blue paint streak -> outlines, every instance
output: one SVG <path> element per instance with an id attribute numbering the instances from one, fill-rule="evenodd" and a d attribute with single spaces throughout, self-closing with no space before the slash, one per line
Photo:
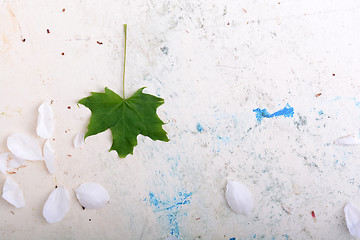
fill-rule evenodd
<path id="1" fill-rule="evenodd" d="M 269 113 L 266 109 L 262 109 L 258 108 L 253 110 L 256 114 L 257 121 L 260 122 L 261 122 L 263 118 L 269 118 L 281 116 L 288 117 L 293 117 L 294 111 L 293 107 L 291 107 L 288 103 L 284 108 L 272 114 Z"/>
<path id="2" fill-rule="evenodd" d="M 228 240 L 236 240 L 236 238 L 231 238 Z"/>
<path id="3" fill-rule="evenodd" d="M 203 132 L 203 128 L 201 124 L 199 123 L 197 123 L 196 127 L 198 132 L 201 132 L 199 133 Z"/>
<path id="4" fill-rule="evenodd" d="M 337 101 L 343 99 L 339 96 L 336 97 L 332 100 L 330 101 Z"/>
<path id="5" fill-rule="evenodd" d="M 190 204 L 190 200 L 193 193 L 185 191 L 183 192 L 178 192 L 177 196 L 170 200 L 161 200 L 160 198 L 156 197 L 154 193 L 150 192 L 148 201 L 153 208 L 155 213 L 156 212 L 163 212 L 165 211 L 168 218 L 170 229 L 170 234 L 178 238 L 180 234 L 179 229 L 178 217 L 184 215 L 186 215 L 186 213 L 182 214 L 179 213 L 182 206 Z"/>

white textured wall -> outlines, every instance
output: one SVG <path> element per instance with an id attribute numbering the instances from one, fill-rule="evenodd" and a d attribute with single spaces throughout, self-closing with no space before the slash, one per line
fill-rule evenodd
<path id="1" fill-rule="evenodd" d="M 332 142 L 339 137 L 358 132 L 360 119 L 359 95 L 360 55 L 360 2 L 355 0 L 219 1 L 191 0 L 78 1 L 0 0 L 0 152 L 6 152 L 6 137 L 15 132 L 23 132 L 36 137 L 37 108 L 45 100 L 52 100 L 57 123 L 53 144 L 57 158 L 56 179 L 48 173 L 42 162 L 30 163 L 12 176 L 24 191 L 27 207 L 23 209 L 15 209 L 4 200 L 0 200 L 0 239 L 163 239 L 173 234 L 182 239 L 317 239 L 351 239 L 344 220 L 343 208 L 349 199 L 360 205 L 360 180 L 359 147 L 336 146 Z M 71 144 L 76 133 L 85 129 L 91 112 L 84 107 L 77 108 L 77 101 L 95 91 L 103 91 L 105 86 L 121 94 L 121 83 L 123 48 L 123 23 L 128 23 L 128 56 L 126 74 L 126 91 L 128 96 L 142 86 L 146 86 L 146 92 L 165 98 L 165 104 L 159 108 L 158 114 L 165 121 L 170 143 L 154 142 L 140 135 L 133 155 L 120 160 L 114 152 L 107 152 L 111 144 L 110 131 L 88 138 L 82 149 L 74 149 Z M 94 181 L 103 185 L 110 193 L 111 202 L 102 210 L 83 210 L 72 192 L 72 209 L 62 222 L 50 225 L 42 217 L 42 206 L 55 185 L 64 185 L 70 190 L 87 181 Z M 234 214 L 225 203 L 224 192 L 227 179 L 237 180 L 248 186 L 254 196 L 255 207 L 251 215 L 246 217 Z M 271 113 L 283 108 L 287 103 L 294 108 L 294 116 L 264 119 L 258 123 L 252 109 L 265 108 Z M 317 222 L 311 217 L 312 210 L 316 213 Z M 292 209 L 289 213 L 285 212 L 282 205 Z M 204 129 L 198 132 L 197 124 Z"/>

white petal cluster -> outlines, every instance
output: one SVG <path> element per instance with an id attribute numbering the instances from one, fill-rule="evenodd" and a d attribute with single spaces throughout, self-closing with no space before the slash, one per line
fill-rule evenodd
<path id="1" fill-rule="evenodd" d="M 55 121 L 53 112 L 50 106 L 49 102 L 44 102 L 38 109 L 38 122 L 36 130 L 38 136 L 47 140 L 41 149 L 36 139 L 28 135 L 20 133 L 15 133 L 8 137 L 7 142 L 7 146 L 10 152 L 0 154 L 0 172 L 6 176 L 6 180 L 4 184 L 2 197 L 11 204 L 17 208 L 25 207 L 25 200 L 23 192 L 18 185 L 8 174 L 16 173 L 17 169 L 26 166 L 26 161 L 44 161 L 50 174 L 55 174 L 55 155 L 50 143 L 55 127 Z M 63 185 L 52 191 L 43 207 L 43 215 L 46 221 L 50 223 L 55 223 L 61 221 L 69 211 L 71 202 L 69 193 Z M 99 184 L 92 182 L 88 182 L 81 185 L 75 189 L 76 195 L 82 206 L 88 209 L 98 209 L 103 207 L 109 202 L 110 197 L 107 191 Z M 75 148 L 81 147 L 84 143 L 84 133 L 80 133 L 75 136 L 74 143 Z"/>

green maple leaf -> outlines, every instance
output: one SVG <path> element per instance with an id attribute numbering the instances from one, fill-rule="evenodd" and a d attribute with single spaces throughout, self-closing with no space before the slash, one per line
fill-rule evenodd
<path id="1" fill-rule="evenodd" d="M 134 148 L 137 144 L 137 137 L 139 134 L 150 137 L 153 140 L 169 141 L 167 134 L 161 126 L 165 124 L 156 114 L 157 108 L 164 103 L 164 100 L 149 94 L 144 94 L 142 87 L 129 98 L 125 98 L 125 73 L 126 51 L 126 32 L 127 26 L 124 24 L 125 39 L 124 52 L 123 88 L 123 98 L 106 87 L 104 93 L 92 92 L 90 96 L 82 99 L 78 102 L 90 109 L 92 113 L 85 137 L 91 136 L 109 129 L 112 131 L 113 143 L 110 149 L 117 151 L 119 157 L 123 158 L 132 153 Z"/>
<path id="2" fill-rule="evenodd" d="M 133 153 L 133 149 L 137 144 L 137 137 L 139 134 L 150 137 L 153 140 L 170 141 L 162 127 L 164 123 L 156 114 L 156 109 L 165 102 L 164 100 L 149 94 L 145 94 L 142 92 L 144 88 L 140 89 L 128 99 L 124 99 L 114 92 L 107 88 L 105 88 L 105 93 L 92 92 L 90 96 L 82 99 L 78 102 L 90 109 L 92 113 L 85 138 L 89 136 L 94 135 L 109 129 L 111 130 L 113 138 L 113 143 L 109 151 L 116 150 L 119 156 L 123 158 Z"/>

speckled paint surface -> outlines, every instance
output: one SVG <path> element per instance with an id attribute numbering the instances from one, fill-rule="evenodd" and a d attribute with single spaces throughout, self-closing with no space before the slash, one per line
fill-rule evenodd
<path id="1" fill-rule="evenodd" d="M 0 152 L 6 152 L 6 137 L 15 132 L 27 133 L 43 143 L 36 135 L 37 108 L 45 100 L 53 100 L 52 107 L 56 117 L 56 129 L 52 143 L 57 159 L 55 176 L 50 176 L 42 162 L 30 163 L 12 176 L 23 189 L 27 205 L 24 209 L 15 209 L 4 200 L 0 200 L 0 234 L 2 239 L 23 239 L 30 236 L 45 239 L 164 239 L 172 235 L 182 239 L 264 239 L 268 240 L 309 239 L 353 239 L 348 232 L 344 218 L 343 208 L 350 199 L 360 206 L 360 146 L 336 146 L 333 141 L 340 137 L 359 132 L 360 120 L 360 28 L 360 2 L 355 0 L 245 1 L 206 1 L 202 0 L 160 1 L 50 1 L 0 0 Z M 140 136 L 133 155 L 120 160 L 114 152 L 107 152 L 111 144 L 110 131 L 88 138 L 80 149 L 73 149 L 72 142 L 77 132 L 85 131 L 91 112 L 83 106 L 77 107 L 77 101 L 95 91 L 103 91 L 105 86 L 121 94 L 124 22 L 128 24 L 126 91 L 128 95 L 145 86 L 147 92 L 165 99 L 165 104 L 158 109 L 159 117 L 165 121 L 170 142 L 164 143 Z M 42 207 L 55 185 L 65 185 L 70 191 L 86 181 L 98 182 L 108 190 L 112 200 L 105 208 L 98 210 L 83 210 L 72 193 L 70 213 L 59 223 L 49 225 L 42 216 Z M 227 179 L 236 180 L 247 186 L 254 196 L 254 210 L 248 217 L 237 215 L 227 206 L 224 194 Z M 0 185 L 6 180 L 2 175 Z"/>

